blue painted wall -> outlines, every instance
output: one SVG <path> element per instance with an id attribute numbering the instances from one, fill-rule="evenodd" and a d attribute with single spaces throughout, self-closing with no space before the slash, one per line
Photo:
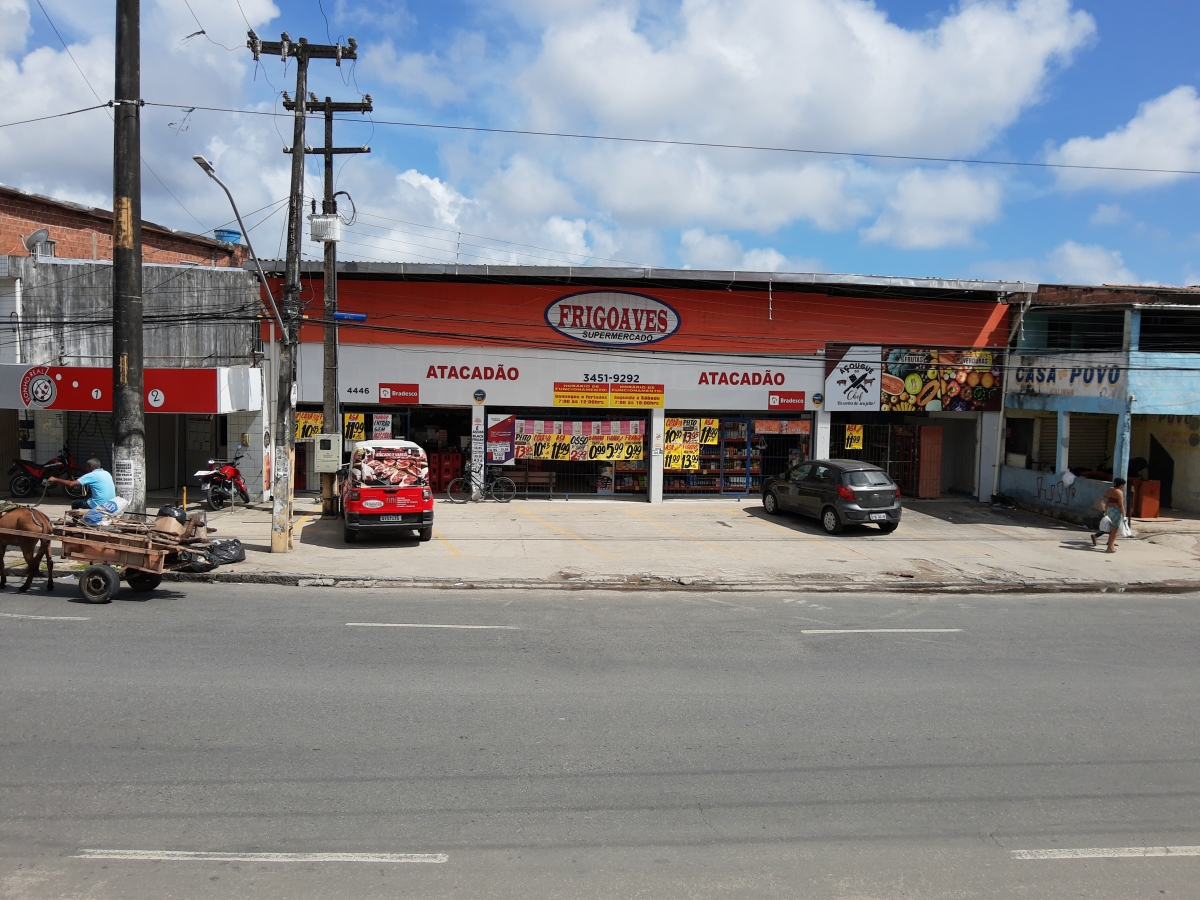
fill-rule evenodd
<path id="1" fill-rule="evenodd" d="M 1129 360 L 1129 380 L 1130 392 L 1135 398 L 1132 405 L 1132 413 L 1150 415 L 1200 415 L 1200 354 L 1184 353 L 1150 353 L 1132 351 Z"/>
<path id="2" fill-rule="evenodd" d="M 1039 472 L 1006 466 L 1001 468 L 1000 483 L 1000 492 L 1013 499 L 1019 507 L 1092 528 L 1098 523 L 1101 513 L 1096 506 L 1110 487 L 1110 483 L 1077 477 L 1070 485 L 1064 484 L 1059 474 L 1050 472 Z"/>

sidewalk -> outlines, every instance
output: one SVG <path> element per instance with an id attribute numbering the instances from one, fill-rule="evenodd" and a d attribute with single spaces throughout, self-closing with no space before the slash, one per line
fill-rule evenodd
<path id="1" fill-rule="evenodd" d="M 361 537 L 356 545 L 343 544 L 341 520 L 321 518 L 318 500 L 301 497 L 296 504 L 293 552 L 270 554 L 270 510 L 264 505 L 208 514 L 215 538 L 239 537 L 247 547 L 247 561 L 200 577 L 228 582 L 262 581 L 287 584 L 356 586 L 394 584 L 445 587 L 595 587 L 748 590 L 770 589 L 955 591 L 1058 590 L 1200 590 L 1200 518 L 1134 522 L 1136 538 L 1122 541 L 1114 555 L 1093 548 L 1087 530 L 1019 510 L 1003 510 L 965 501 L 908 501 L 900 529 L 888 536 L 868 526 L 828 537 L 815 521 L 786 515 L 768 516 L 756 498 L 686 499 L 655 505 L 624 500 L 539 500 L 457 505 L 437 502 L 434 540 L 425 544 L 406 538 Z"/>

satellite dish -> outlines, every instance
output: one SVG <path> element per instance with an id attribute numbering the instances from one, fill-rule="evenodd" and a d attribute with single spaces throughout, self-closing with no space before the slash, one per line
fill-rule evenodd
<path id="1" fill-rule="evenodd" d="M 32 233 L 24 242 L 25 247 L 32 255 L 36 247 L 49 239 L 49 231 L 45 228 L 41 228 Z"/>

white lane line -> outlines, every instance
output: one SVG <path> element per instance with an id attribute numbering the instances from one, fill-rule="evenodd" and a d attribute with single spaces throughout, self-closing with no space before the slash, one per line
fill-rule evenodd
<path id="1" fill-rule="evenodd" d="M 519 630 L 519 626 L 503 625 L 472 625 L 450 624 L 402 623 L 375 623 L 354 622 L 345 624 L 349 627 L 411 628 L 450 629 L 483 630 Z"/>
<path id="2" fill-rule="evenodd" d="M 50 616 L 4 613 L 0 613 L 0 617 L 20 619 L 41 620 L 46 620 L 85 621 L 90 619 L 90 617 L 73 616 Z"/>
<path id="3" fill-rule="evenodd" d="M 95 859 L 161 861 L 234 861 L 257 862 L 351 862 L 382 863 L 446 863 L 449 855 L 438 853 L 345 853 L 331 852 L 289 853 L 251 852 L 247 853 L 208 851 L 132 850 L 82 849 L 73 858 Z"/>
<path id="4" fill-rule="evenodd" d="M 1171 856 L 1193 857 L 1200 856 L 1200 846 L 1152 846 L 1143 847 L 1016 850 L 1010 851 L 1013 859 L 1022 860 L 1074 859 L 1166 857 Z"/>
<path id="5" fill-rule="evenodd" d="M 801 630 L 801 634 L 860 634 L 897 633 L 903 634 L 912 633 L 950 633 L 963 632 L 962 628 L 879 628 L 877 629 L 813 629 Z"/>

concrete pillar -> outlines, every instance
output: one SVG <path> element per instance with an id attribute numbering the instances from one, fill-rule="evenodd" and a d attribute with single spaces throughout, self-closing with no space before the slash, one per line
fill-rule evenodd
<path id="1" fill-rule="evenodd" d="M 985 501 L 990 499 L 991 494 L 997 492 L 998 462 L 1003 444 L 1003 416 L 1001 412 L 985 412 L 980 414 L 977 436 L 977 471 L 975 489 L 975 499 Z"/>
<path id="2" fill-rule="evenodd" d="M 485 407 L 477 403 L 471 410 L 471 467 L 478 473 L 474 476 L 476 492 L 474 496 L 478 496 L 479 492 L 486 483 L 486 422 Z"/>
<path id="3" fill-rule="evenodd" d="M 648 463 L 648 502 L 654 504 L 663 502 L 664 467 L 665 409 L 651 409 L 650 424 L 650 457 Z"/>
<path id="4" fill-rule="evenodd" d="M 831 424 L 831 414 L 823 408 L 816 411 L 815 422 L 815 431 L 813 447 L 813 459 L 828 459 L 830 452 Z"/>
<path id="5" fill-rule="evenodd" d="M 1055 471 L 1059 474 L 1066 472 L 1068 468 L 1070 437 L 1070 428 L 1071 416 L 1070 412 L 1059 410 L 1057 414 L 1057 454 L 1055 464 Z"/>
<path id="6" fill-rule="evenodd" d="M 1113 469 L 1114 477 L 1126 478 L 1130 457 L 1131 433 L 1131 414 L 1127 402 L 1125 410 L 1118 414 L 1113 460 Z"/>

